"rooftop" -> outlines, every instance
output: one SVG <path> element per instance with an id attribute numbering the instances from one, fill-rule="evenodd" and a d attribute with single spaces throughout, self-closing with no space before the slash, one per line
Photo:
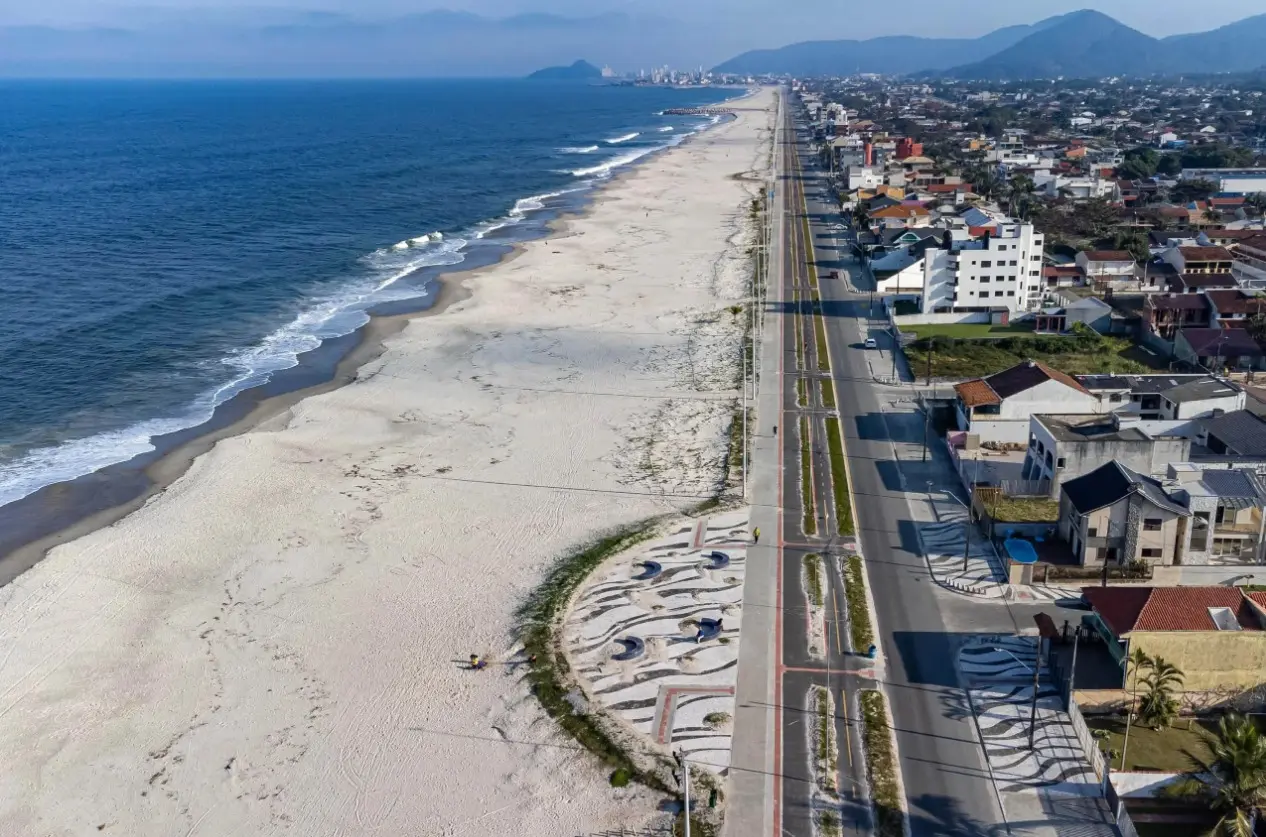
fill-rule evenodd
<path id="1" fill-rule="evenodd" d="M 1240 389 L 1233 384 L 1213 377 L 1209 377 L 1179 385 L 1163 392 L 1165 398 L 1175 404 L 1182 403 L 1232 397 L 1239 393 Z"/>
<path id="2" fill-rule="evenodd" d="M 1183 328 L 1180 333 L 1196 354 L 1202 357 L 1218 355 L 1224 358 L 1245 356 L 1254 357 L 1264 354 L 1262 349 L 1245 329 L 1235 328 Z"/>
<path id="3" fill-rule="evenodd" d="M 1127 391 L 1140 394 L 1159 394 L 1190 383 L 1209 379 L 1209 375 L 1201 374 L 1116 375 L 1077 375 L 1078 381 L 1090 391 Z"/>
<path id="4" fill-rule="evenodd" d="M 1221 415 L 1198 420 L 1201 428 L 1228 448 L 1228 452 L 1251 457 L 1266 456 L 1266 421 L 1247 410 L 1238 410 Z"/>
<path id="5" fill-rule="evenodd" d="M 1226 248 L 1219 246 L 1179 246 L 1179 250 L 1185 261 L 1230 261 L 1232 257 L 1230 252 Z"/>
<path id="6" fill-rule="evenodd" d="M 1096 414 L 1084 414 L 1062 415 L 1039 414 L 1033 416 L 1057 441 L 1072 443 L 1106 442 L 1149 443 L 1153 438 L 1137 427 L 1119 427 L 1110 415 Z"/>
<path id="7" fill-rule="evenodd" d="M 1261 631 L 1262 623 L 1250 599 L 1260 605 L 1266 602 L 1261 593 L 1246 594 L 1236 587 L 1084 587 L 1082 595 L 1117 637 L 1136 631 L 1207 631 L 1230 630 Z M 1221 609 L 1229 609 L 1231 622 L 1225 619 L 1214 621 L 1222 613 Z"/>
<path id="8" fill-rule="evenodd" d="M 1159 481 L 1136 472 L 1116 460 L 1112 460 L 1085 475 L 1063 482 L 1060 490 L 1078 512 L 1086 514 L 1111 505 L 1132 494 L 1138 494 L 1157 507 L 1177 515 L 1191 516 L 1187 509 L 1170 498 Z"/>
<path id="9" fill-rule="evenodd" d="M 1158 310 L 1207 310 L 1207 301 L 1200 294 L 1161 294 L 1149 296 L 1147 300 L 1147 305 Z"/>
<path id="10" fill-rule="evenodd" d="M 1134 258 L 1128 251 L 1099 250 L 1094 251 L 1087 251 L 1085 254 L 1089 261 L 1104 262 L 1111 262 L 1113 261 L 1134 263 Z"/>

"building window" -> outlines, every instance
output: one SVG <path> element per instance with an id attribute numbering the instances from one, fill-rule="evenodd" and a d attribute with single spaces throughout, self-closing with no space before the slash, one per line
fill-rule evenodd
<path id="1" fill-rule="evenodd" d="M 1031 271 L 1030 275 L 1034 277 L 1036 277 L 1040 275 L 1040 271 L 1039 271 L 1033 270 L 1035 271 Z"/>
<path id="2" fill-rule="evenodd" d="M 1066 458 L 1060 457 L 1057 461 L 1057 468 L 1064 468 L 1066 464 Z"/>
<path id="3" fill-rule="evenodd" d="M 1097 537 L 1097 527 L 1088 527 L 1087 532 L 1087 537 L 1092 538 Z"/>
<path id="4" fill-rule="evenodd" d="M 1143 527 L 1145 531 L 1161 531 L 1163 524 L 1163 520 L 1158 518 L 1146 518 L 1143 523 Z"/>
<path id="5" fill-rule="evenodd" d="M 994 291 L 994 293 L 995 298 L 1004 296 L 1004 291 L 1002 290 L 998 290 Z"/>
<path id="6" fill-rule="evenodd" d="M 1012 260 L 1009 262 L 1009 266 L 1017 266 L 1017 262 L 1016 260 Z"/>
<path id="7" fill-rule="evenodd" d="M 985 260 L 980 262 L 980 266 L 983 268 L 987 268 L 992 267 L 992 261 Z"/>
<path id="8" fill-rule="evenodd" d="M 1032 256 L 1030 260 L 1033 262 L 1040 262 L 1041 260 L 1041 256 Z"/>
<path id="9" fill-rule="evenodd" d="M 1011 290 L 1007 291 L 1007 296 L 1009 297 L 1013 297 L 1017 296 L 1015 290 Z"/>
<path id="10" fill-rule="evenodd" d="M 990 276 L 981 276 L 978 280 L 982 283 L 988 283 L 992 280 Z"/>
<path id="11" fill-rule="evenodd" d="M 1141 553 L 1143 558 L 1161 558 L 1163 553 L 1161 548 L 1142 548 Z"/>

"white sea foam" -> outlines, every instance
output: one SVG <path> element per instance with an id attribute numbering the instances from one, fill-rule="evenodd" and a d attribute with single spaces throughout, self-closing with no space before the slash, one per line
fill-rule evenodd
<path id="1" fill-rule="evenodd" d="M 439 231 L 406 239 L 363 257 L 364 274 L 341 290 L 309 301 L 292 320 L 255 344 L 207 365 L 234 370 L 228 381 L 205 392 L 180 412 L 170 416 L 142 421 L 125 428 L 30 451 L 8 463 L 0 462 L 0 506 L 18 500 L 50 484 L 70 480 L 154 450 L 152 438 L 195 427 L 209 420 L 218 406 L 243 391 L 267 382 L 273 374 L 298 365 L 300 355 L 317 347 L 325 340 L 349 334 L 369 320 L 366 311 L 379 303 L 424 297 L 425 290 L 401 280 L 427 266 L 449 266 L 462 263 L 467 245 L 494 230 L 521 222 L 529 213 L 543 209 L 548 199 L 586 190 L 587 184 L 522 198 L 502 217 L 475 225 L 461 236 L 447 239 Z M 647 155 L 679 144 L 691 134 L 706 129 L 721 120 L 716 118 L 690 131 L 676 133 L 667 143 L 636 149 L 591 167 L 568 172 L 574 176 L 599 180 Z M 617 145 L 639 135 L 632 134 L 607 141 Z"/>
<path id="2" fill-rule="evenodd" d="M 640 136 L 640 132 L 633 132 L 631 133 L 617 137 L 608 139 L 605 141 L 609 144 L 620 144 L 628 141 Z"/>
<path id="3" fill-rule="evenodd" d="M 588 154 L 598 151 L 600 147 L 597 145 L 589 145 L 591 146 L 579 147 L 566 147 L 558 149 L 560 153 L 575 154 Z"/>
<path id="4" fill-rule="evenodd" d="M 670 132 L 674 130 L 674 126 L 664 126 L 658 129 L 661 132 Z"/>

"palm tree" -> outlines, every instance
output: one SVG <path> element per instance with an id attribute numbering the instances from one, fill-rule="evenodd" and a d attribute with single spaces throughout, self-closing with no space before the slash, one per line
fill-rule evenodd
<path id="1" fill-rule="evenodd" d="M 1034 182 L 1028 175 L 1016 174 L 1011 177 L 1009 186 L 1011 209 L 1019 214 L 1020 220 L 1024 220 L 1036 189 Z"/>
<path id="2" fill-rule="evenodd" d="M 1235 714 L 1222 717 L 1216 734 L 1209 738 L 1210 757 L 1204 760 L 1191 753 L 1192 769 L 1185 780 L 1174 787 L 1171 793 L 1179 796 L 1203 798 L 1220 817 L 1210 834 L 1214 837 L 1253 837 L 1254 822 L 1266 809 L 1266 739 L 1251 720 Z"/>
<path id="3" fill-rule="evenodd" d="M 1141 683 L 1146 689 L 1138 709 L 1140 722 L 1158 729 L 1163 726 L 1169 726 L 1178 715 L 1179 703 L 1173 692 L 1182 685 L 1184 678 L 1183 672 L 1176 666 L 1158 656 L 1149 659 L 1146 673 L 1141 678 Z"/>

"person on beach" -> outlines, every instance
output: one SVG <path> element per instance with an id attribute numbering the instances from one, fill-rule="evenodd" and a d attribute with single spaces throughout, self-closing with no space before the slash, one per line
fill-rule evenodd
<path id="1" fill-rule="evenodd" d="M 759 543 L 759 540 L 761 531 L 759 527 L 755 527 L 753 531 L 753 543 L 755 544 Z"/>
<path id="2" fill-rule="evenodd" d="M 472 670 L 481 670 L 486 667 L 487 663 L 485 659 L 484 661 L 478 654 L 470 654 L 470 666 Z"/>

